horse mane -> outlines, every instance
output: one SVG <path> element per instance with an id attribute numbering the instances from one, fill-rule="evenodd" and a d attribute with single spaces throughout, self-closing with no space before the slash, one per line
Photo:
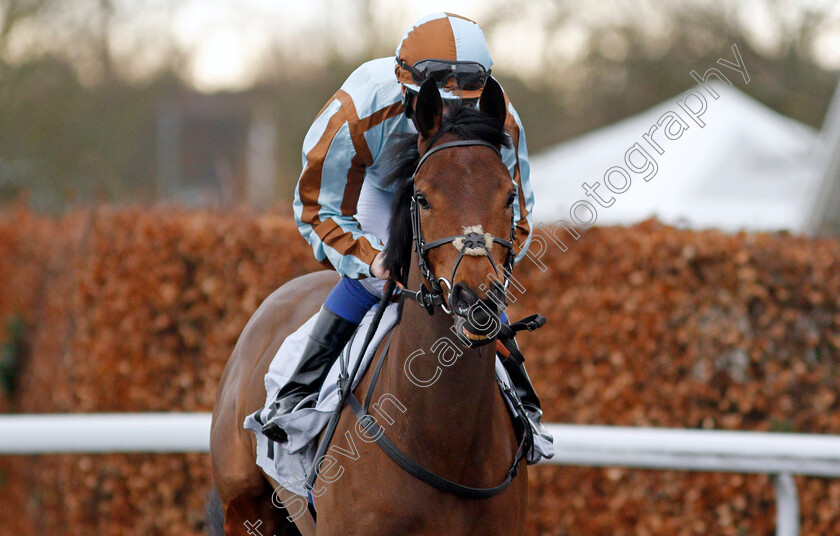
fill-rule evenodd
<path id="1" fill-rule="evenodd" d="M 386 187 L 396 187 L 392 203 L 389 230 L 389 241 L 385 251 L 385 267 L 395 278 L 405 284 L 409 273 L 413 243 L 413 235 L 410 214 L 410 204 L 414 189 L 413 176 L 420 157 L 418 149 L 418 134 L 406 135 L 395 143 L 390 156 L 392 160 L 391 170 L 383 181 Z M 473 106 L 456 101 L 451 103 L 445 103 L 441 126 L 429 140 L 430 147 L 443 136 L 449 133 L 453 134 L 464 140 L 481 140 L 500 147 L 511 147 L 511 141 L 502 122 L 483 113 Z"/>

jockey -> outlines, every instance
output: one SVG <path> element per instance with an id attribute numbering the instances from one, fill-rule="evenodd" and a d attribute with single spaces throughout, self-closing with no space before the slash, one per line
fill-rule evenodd
<path id="1" fill-rule="evenodd" d="M 305 348 L 303 358 L 287 384 L 279 392 L 263 432 L 268 438 L 285 443 L 287 434 L 273 421 L 274 416 L 290 413 L 305 398 L 319 390 L 335 360 L 370 308 L 378 302 L 389 274 L 384 269 L 384 251 L 387 241 L 392 191 L 381 184 L 388 169 L 388 147 L 402 135 L 417 133 L 411 116 L 420 85 L 429 77 L 436 78 L 442 98 L 478 100 L 493 63 L 482 30 L 471 20 L 450 13 L 435 13 L 418 20 L 396 48 L 396 59 L 389 57 L 369 61 L 355 70 L 319 113 L 303 142 L 303 169 L 295 191 L 294 212 L 300 233 L 312 245 L 316 259 L 342 276 L 322 306 Z M 530 242 L 533 195 L 529 180 L 529 165 L 525 137 L 517 112 L 509 105 L 505 127 L 512 139 L 512 148 L 502 148 L 502 155 L 517 189 L 514 207 L 516 262 L 523 258 Z M 511 359 L 502 360 L 516 391 L 536 429 L 542 433 L 540 403 L 523 366 Z"/>

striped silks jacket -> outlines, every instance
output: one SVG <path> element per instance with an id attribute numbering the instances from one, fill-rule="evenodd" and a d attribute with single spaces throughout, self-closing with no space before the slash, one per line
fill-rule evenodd
<path id="1" fill-rule="evenodd" d="M 356 69 L 323 108 L 308 131 L 303 144 L 303 169 L 296 188 L 293 209 L 299 231 L 312 246 L 316 260 L 350 278 L 370 276 L 369 268 L 376 254 L 385 247 L 375 235 L 365 232 L 354 217 L 363 182 L 370 182 L 369 186 L 385 189 L 382 183 L 389 164 L 385 162 L 389 143 L 401 134 L 416 132 L 413 125 L 403 112 L 401 87 L 394 75 L 395 59 L 391 57 L 372 60 Z M 502 156 L 517 186 L 517 199 L 514 204 L 517 262 L 523 257 L 530 241 L 534 196 L 529 179 L 529 161 L 524 131 L 514 107 L 509 102 L 506 128 L 513 141 L 513 149 L 503 148 Z M 390 207 L 383 207 L 383 214 L 387 213 Z"/>

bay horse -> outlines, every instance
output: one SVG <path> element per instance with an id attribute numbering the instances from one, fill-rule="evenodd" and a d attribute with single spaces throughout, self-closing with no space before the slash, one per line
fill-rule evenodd
<path id="1" fill-rule="evenodd" d="M 417 464 L 443 478 L 472 488 L 497 488 L 507 475 L 509 486 L 488 498 L 466 498 L 440 490 L 408 473 L 365 435 L 360 436 L 355 413 L 344 407 L 332 443 L 352 455 L 341 459 L 341 470 L 322 468 L 316 483 L 317 529 L 309 515 L 298 518 L 295 525 L 271 498 L 277 485 L 256 466 L 254 433 L 242 429 L 245 418 L 265 405 L 264 376 L 283 339 L 316 313 L 339 277 L 333 272 L 317 272 L 289 282 L 269 296 L 246 325 L 221 378 L 213 414 L 211 450 L 213 477 L 224 519 L 224 535 L 253 535 L 256 520 L 261 534 L 376 535 L 524 535 L 527 506 L 527 466 L 517 450 L 517 434 L 495 376 L 495 343 L 486 326 L 497 321 L 503 306 L 499 294 L 505 289 L 487 278 L 499 267 L 512 268 L 513 204 L 515 186 L 498 151 L 510 142 L 504 130 L 507 105 L 501 87 L 490 77 L 480 99 L 478 108 L 462 103 L 444 104 L 432 80 L 421 87 L 414 112 L 418 135 L 400 144 L 401 159 L 388 179 L 396 187 L 385 263 L 391 274 L 404 285 L 401 319 L 393 333 L 374 387 L 373 400 L 387 393 L 400 406 L 383 425 L 390 440 Z M 370 366 L 353 393 L 360 400 L 366 398 L 375 367 Z M 470 313 L 479 305 L 484 313 L 480 322 Z M 291 493 L 280 489 L 280 496 L 288 507 Z M 407 298 L 414 295 L 425 307 Z"/>

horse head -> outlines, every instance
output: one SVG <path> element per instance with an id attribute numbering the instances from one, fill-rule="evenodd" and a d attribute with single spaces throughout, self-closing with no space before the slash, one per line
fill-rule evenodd
<path id="1" fill-rule="evenodd" d="M 404 163 L 391 221 L 391 235 L 385 265 L 405 283 L 410 266 L 416 266 L 423 286 L 439 297 L 437 305 L 452 315 L 459 331 L 475 346 L 494 340 L 500 324 L 499 317 L 505 306 L 504 282 L 513 264 L 513 204 L 515 197 L 515 185 L 500 155 L 501 148 L 510 145 L 504 126 L 507 111 L 505 97 L 499 84 L 490 77 L 482 93 L 478 108 L 466 103 L 444 104 L 433 81 L 428 81 L 421 87 L 415 107 L 415 123 L 419 131 L 411 157 Z M 412 169 L 411 177 L 405 177 L 408 169 Z"/>

